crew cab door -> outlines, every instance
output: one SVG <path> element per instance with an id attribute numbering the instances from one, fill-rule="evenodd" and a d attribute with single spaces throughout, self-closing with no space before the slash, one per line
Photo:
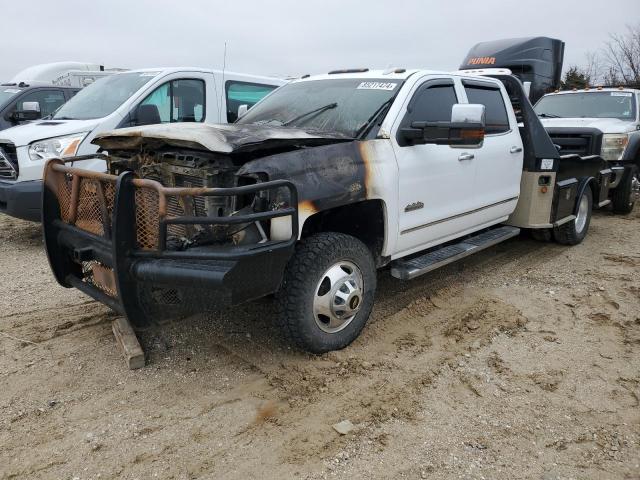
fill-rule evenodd
<path id="1" fill-rule="evenodd" d="M 396 155 L 399 174 L 399 230 L 395 256 L 401 256 L 427 247 L 464 230 L 464 223 L 456 220 L 459 215 L 474 208 L 474 185 L 476 165 L 472 152 L 447 145 L 425 144 L 413 144 L 404 139 L 401 129 L 409 126 L 414 122 L 450 122 L 453 105 L 462 101 L 461 85 L 457 79 L 450 77 L 430 77 L 414 85 L 391 132 L 391 139 Z"/>
<path id="2" fill-rule="evenodd" d="M 474 191 L 478 220 L 482 222 L 494 222 L 508 216 L 515 208 L 519 193 L 523 162 L 523 145 L 515 116 L 505 89 L 498 84 L 481 79 L 462 79 L 466 100 L 471 104 L 481 104 L 485 106 L 485 136 L 482 148 L 475 151 L 476 173 Z"/>

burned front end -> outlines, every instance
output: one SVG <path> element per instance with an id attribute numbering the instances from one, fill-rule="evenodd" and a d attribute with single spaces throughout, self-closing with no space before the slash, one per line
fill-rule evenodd
<path id="1" fill-rule="evenodd" d="M 84 158 L 50 161 L 45 168 L 43 202 L 43 223 L 46 247 L 51 267 L 58 282 L 67 287 L 74 287 L 127 316 L 134 324 L 141 326 L 163 319 L 228 306 L 267 295 L 277 290 L 286 264 L 293 251 L 298 233 L 298 205 L 297 188 L 286 179 L 270 180 L 259 174 L 238 174 L 241 164 L 261 154 L 228 142 L 215 152 L 196 142 L 138 141 L 110 144 L 109 154 L 90 156 L 106 160 L 108 173 L 99 173 L 72 166 Z M 274 236 L 272 223 L 278 222 L 287 226 Z M 287 148 L 275 142 L 275 150 Z"/>

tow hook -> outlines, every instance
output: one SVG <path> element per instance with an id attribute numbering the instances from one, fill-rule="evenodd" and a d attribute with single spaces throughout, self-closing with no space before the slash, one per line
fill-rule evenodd
<path id="1" fill-rule="evenodd" d="M 75 248 L 72 255 L 74 260 L 79 263 L 90 260 L 93 256 L 93 252 L 92 248 L 86 247 L 80 248 Z"/>

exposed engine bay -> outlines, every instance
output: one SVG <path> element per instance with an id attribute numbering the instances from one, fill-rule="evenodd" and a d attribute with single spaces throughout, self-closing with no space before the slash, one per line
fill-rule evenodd
<path id="1" fill-rule="evenodd" d="M 291 193 L 294 188 L 303 188 L 308 195 L 300 201 L 321 203 L 364 196 L 363 180 L 365 173 L 358 148 L 353 139 L 338 133 L 259 125 L 214 125 L 183 123 L 122 129 L 97 136 L 92 142 L 107 152 L 107 171 L 113 176 L 131 170 L 137 179 L 156 181 L 165 188 L 161 195 L 149 193 L 145 201 L 144 189 L 138 189 L 135 199 L 138 246 L 143 249 L 190 250 L 214 245 L 218 247 L 248 246 L 274 241 L 285 241 L 291 237 L 293 229 L 291 208 L 298 208 L 298 196 L 292 201 Z M 164 242 L 165 235 L 157 230 L 167 224 L 166 243 L 156 246 L 156 241 Z M 234 216 L 247 218 L 248 223 L 230 220 Z M 159 196 L 164 203 L 161 209 L 157 203 Z M 201 217 L 206 220 L 202 224 L 197 220 Z"/>
<path id="2" fill-rule="evenodd" d="M 126 151 L 111 153 L 108 162 L 108 172 L 116 176 L 125 171 L 133 171 L 138 178 L 157 181 L 165 187 L 193 189 L 193 195 L 167 195 L 167 217 L 225 217 L 242 214 L 263 212 L 273 208 L 269 201 L 269 192 L 265 191 L 243 195 L 228 196 L 198 195 L 198 188 L 230 188 L 254 184 L 260 180 L 257 175 L 245 176 L 237 176 L 238 167 L 229 156 L 212 152 L 189 150 L 144 151 L 137 153 Z M 228 225 L 214 224 L 169 225 L 167 233 L 167 250 L 182 250 L 199 246 L 226 244 L 239 245 L 259 243 L 267 241 L 268 225 L 257 222 Z M 271 192 L 275 200 L 277 192 Z"/>

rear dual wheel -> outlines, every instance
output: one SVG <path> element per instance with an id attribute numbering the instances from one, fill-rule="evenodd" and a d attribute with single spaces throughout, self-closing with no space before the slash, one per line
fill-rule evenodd
<path id="1" fill-rule="evenodd" d="M 591 189 L 588 185 L 578 199 L 578 207 L 575 219 L 562 225 L 553 228 L 553 236 L 556 242 L 567 245 L 575 245 L 581 243 L 586 236 L 589 228 L 592 213 L 593 199 Z"/>

